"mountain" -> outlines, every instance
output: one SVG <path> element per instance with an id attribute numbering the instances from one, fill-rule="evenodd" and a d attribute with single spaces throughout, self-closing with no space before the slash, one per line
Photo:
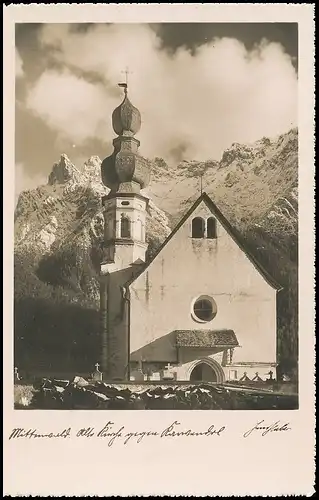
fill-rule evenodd
<path id="1" fill-rule="evenodd" d="M 172 223 L 175 224 L 200 194 L 200 178 L 202 174 L 202 184 L 203 188 L 230 221 L 241 229 L 261 221 L 267 213 L 271 212 L 279 199 L 289 197 L 293 190 L 297 188 L 298 176 L 298 132 L 296 128 L 290 131 L 274 139 L 264 138 L 250 145 L 242 145 L 235 143 L 227 150 L 223 154 L 219 162 L 211 160 L 205 162 L 187 161 L 182 162 L 175 168 L 169 167 L 162 158 L 155 159 L 149 190 L 154 201 L 159 208 L 170 214 Z M 295 217 L 291 212 L 287 219 L 291 216 L 295 221 Z"/>
<path id="2" fill-rule="evenodd" d="M 28 367 L 32 371 L 49 369 L 57 364 L 62 365 L 69 372 L 73 365 L 78 369 L 87 369 L 88 364 L 92 365 L 92 359 L 98 360 L 99 304 L 99 292 L 98 277 L 101 254 L 101 243 L 104 232 L 101 199 L 109 190 L 102 184 L 100 171 L 101 161 L 98 157 L 92 157 L 86 162 L 81 170 L 76 168 L 66 155 L 62 155 L 59 161 L 53 165 L 47 184 L 20 194 L 15 212 L 15 257 L 14 261 L 15 333 L 15 360 L 21 369 Z M 165 214 L 150 200 L 147 217 L 148 259 L 170 232 L 169 222 Z"/>
<path id="3" fill-rule="evenodd" d="M 99 268 L 99 250 L 104 232 L 104 225 L 101 201 L 102 196 L 108 193 L 109 189 L 102 184 L 100 172 L 101 160 L 97 157 L 91 157 L 84 165 L 81 171 L 74 166 L 66 155 L 62 155 L 59 162 L 55 163 L 48 179 L 48 184 L 22 193 L 19 198 L 15 213 L 15 252 L 20 255 L 32 254 L 38 275 L 42 281 L 55 286 L 65 286 L 70 288 L 99 305 L 98 279 L 94 279 Z M 150 250 L 170 234 L 169 222 L 165 214 L 150 200 L 147 217 L 147 237 L 150 244 Z M 84 274 L 88 271 L 87 266 L 91 267 L 91 275 Z"/>
<path id="4" fill-rule="evenodd" d="M 85 369 L 89 360 L 98 359 L 97 343 L 99 326 L 98 308 L 99 304 L 98 276 L 100 257 L 100 244 L 103 237 L 103 221 L 101 197 L 109 191 L 101 182 L 100 159 L 94 155 L 81 168 L 77 168 L 66 155 L 62 155 L 59 161 L 53 165 L 47 184 L 20 194 L 15 213 L 15 350 L 17 362 L 20 366 L 39 366 L 40 358 L 45 367 L 54 362 L 51 352 L 56 351 L 58 361 L 63 338 L 64 363 L 68 371 L 73 363 Z M 224 152 L 220 161 L 209 160 L 205 162 L 185 161 L 174 167 L 170 166 L 161 158 L 155 158 L 152 162 L 151 182 L 144 194 L 150 198 L 146 232 L 149 245 L 147 257 L 149 259 L 200 193 L 200 177 L 203 188 L 239 232 L 257 258 L 284 288 L 279 301 L 279 318 L 281 363 L 285 372 L 295 371 L 298 348 L 297 336 L 298 300 L 297 270 L 298 240 L 298 131 L 294 129 L 274 139 L 264 138 L 251 145 L 234 144 Z M 50 360 L 46 354 L 50 349 Z"/>

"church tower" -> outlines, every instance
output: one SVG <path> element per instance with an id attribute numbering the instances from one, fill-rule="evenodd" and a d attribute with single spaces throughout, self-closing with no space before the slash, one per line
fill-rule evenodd
<path id="1" fill-rule="evenodd" d="M 141 116 L 139 110 L 128 99 L 127 84 L 120 84 L 124 89 L 124 98 L 121 104 L 112 112 L 112 125 L 117 136 L 113 141 L 114 150 L 112 154 L 103 160 L 101 167 L 102 182 L 111 190 L 102 200 L 104 219 L 104 236 L 100 278 L 101 355 L 101 364 L 104 377 L 110 380 L 123 380 L 129 378 L 129 298 L 124 291 L 126 282 L 131 279 L 145 261 L 147 247 L 145 230 L 148 199 L 139 192 L 148 185 L 150 174 L 150 165 L 148 161 L 138 154 L 138 150 L 140 143 L 134 136 L 141 128 Z"/>
<path id="2" fill-rule="evenodd" d="M 104 159 L 101 166 L 103 183 L 110 188 L 109 194 L 102 199 L 105 225 L 104 240 L 104 265 L 111 269 L 124 269 L 137 262 L 144 262 L 147 246 L 145 238 L 146 211 L 148 199 L 140 194 L 140 190 L 148 185 L 150 174 L 149 162 L 138 154 L 138 150 L 140 143 L 134 136 L 141 128 L 141 116 L 139 110 L 133 106 L 128 97 L 127 84 L 121 84 L 124 88 L 124 98 L 121 104 L 113 111 L 112 118 L 113 128 L 118 137 L 113 140 L 114 151 L 110 156 Z"/>

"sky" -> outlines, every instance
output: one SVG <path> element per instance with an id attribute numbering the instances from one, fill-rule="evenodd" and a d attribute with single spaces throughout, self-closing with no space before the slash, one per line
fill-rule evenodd
<path id="1" fill-rule="evenodd" d="M 80 167 L 90 156 L 97 155 L 102 159 L 112 153 L 112 141 L 115 136 L 111 123 L 112 112 L 122 101 L 122 91 L 117 84 L 125 79 L 124 70 L 129 67 L 128 79 L 130 100 L 142 113 L 142 127 L 137 137 L 141 142 L 140 153 L 148 158 L 161 157 L 173 168 L 182 160 L 219 160 L 223 152 L 235 142 L 249 143 L 264 137 L 274 137 L 297 126 L 298 28 L 296 23 L 213 23 L 205 24 L 185 23 L 173 24 L 24 24 L 16 24 L 16 128 L 15 133 L 16 195 L 23 190 L 45 183 L 54 163 L 65 152 L 76 166 Z"/>

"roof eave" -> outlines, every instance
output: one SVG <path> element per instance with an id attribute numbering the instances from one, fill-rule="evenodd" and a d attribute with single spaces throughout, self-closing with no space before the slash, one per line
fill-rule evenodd
<path id="1" fill-rule="evenodd" d="M 278 292 L 284 289 L 270 275 L 259 263 L 247 248 L 246 244 L 239 239 L 231 225 L 215 204 L 211 199 L 206 192 L 203 192 L 186 213 L 164 241 L 150 261 L 141 269 L 139 273 L 126 282 L 125 286 L 128 287 L 148 268 L 179 229 L 195 210 L 203 200 L 207 205 L 217 218 L 224 228 L 230 235 L 245 254 L 251 263 L 263 278 L 269 286 Z"/>

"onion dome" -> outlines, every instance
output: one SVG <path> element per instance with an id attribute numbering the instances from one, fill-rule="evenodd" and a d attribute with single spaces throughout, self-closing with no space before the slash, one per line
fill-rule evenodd
<path id="1" fill-rule="evenodd" d="M 120 105 L 113 111 L 112 118 L 112 122 L 113 128 L 115 132 L 118 136 L 125 135 L 134 135 L 140 130 L 141 124 L 141 115 L 138 109 L 134 107 L 128 98 L 127 93 L 125 93 L 124 99 Z"/>
<path id="2" fill-rule="evenodd" d="M 138 154 L 138 150 L 140 143 L 134 136 L 140 129 L 141 125 L 141 115 L 138 109 L 134 107 L 128 98 L 127 93 L 127 84 L 118 84 L 125 87 L 125 96 L 121 104 L 113 111 L 112 118 L 112 122 L 113 128 L 118 137 L 113 140 L 114 151 L 111 156 L 104 159 L 101 166 L 102 180 L 105 185 L 111 189 L 111 193 L 120 192 L 137 193 L 148 185 L 150 177 L 150 162 Z"/>

